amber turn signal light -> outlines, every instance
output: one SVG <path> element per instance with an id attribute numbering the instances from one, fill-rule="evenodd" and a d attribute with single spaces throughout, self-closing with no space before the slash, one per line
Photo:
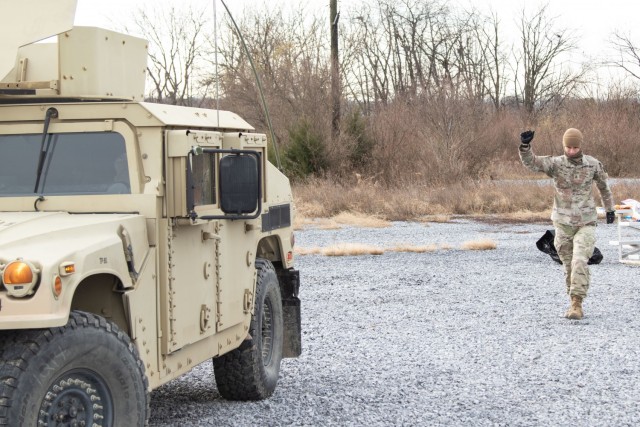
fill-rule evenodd
<path id="1" fill-rule="evenodd" d="M 52 289 L 53 293 L 56 298 L 56 299 L 61 295 L 62 289 L 62 281 L 60 277 L 61 276 L 55 275 L 52 284 Z"/>
<path id="2" fill-rule="evenodd" d="M 67 276 L 72 274 L 75 273 L 76 269 L 75 268 L 75 264 L 72 262 L 64 262 L 60 264 L 59 269 L 59 274 L 62 276 Z"/>

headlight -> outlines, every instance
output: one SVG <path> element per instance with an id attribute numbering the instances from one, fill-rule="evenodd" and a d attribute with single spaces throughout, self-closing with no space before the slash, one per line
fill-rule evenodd
<path id="1" fill-rule="evenodd" d="M 24 260 L 18 259 L 7 264 L 2 274 L 3 283 L 10 296 L 21 298 L 33 294 L 35 286 L 38 280 L 38 275 L 39 271 L 30 263 Z"/>

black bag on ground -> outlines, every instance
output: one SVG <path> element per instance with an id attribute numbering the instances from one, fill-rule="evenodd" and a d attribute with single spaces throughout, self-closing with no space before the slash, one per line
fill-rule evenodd
<path id="1" fill-rule="evenodd" d="M 549 255 L 556 263 L 562 264 L 562 263 L 557 253 L 557 251 L 554 245 L 555 230 L 547 230 L 544 234 L 536 243 L 537 248 L 541 251 Z M 603 256 L 600 250 L 596 247 L 595 247 L 592 255 L 588 261 L 589 265 L 595 264 L 599 264 L 602 260 Z"/>

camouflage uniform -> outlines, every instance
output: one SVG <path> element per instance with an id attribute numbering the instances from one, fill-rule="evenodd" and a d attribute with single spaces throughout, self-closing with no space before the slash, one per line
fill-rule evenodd
<path id="1" fill-rule="evenodd" d="M 554 244 L 564 267 L 567 290 L 568 294 L 584 298 L 587 294 L 590 278 L 587 262 L 593 251 L 595 244 L 595 228 L 597 217 L 596 207 L 591 184 L 595 182 L 602 198 L 606 212 L 614 211 L 613 196 L 607 181 L 608 177 L 603 166 L 597 159 L 583 154 L 579 159 L 571 159 L 566 156 L 538 156 L 534 155 L 529 144 L 521 144 L 519 152 L 522 163 L 531 170 L 544 173 L 553 179 L 555 190 L 553 209 L 551 217 L 556 231 Z"/>

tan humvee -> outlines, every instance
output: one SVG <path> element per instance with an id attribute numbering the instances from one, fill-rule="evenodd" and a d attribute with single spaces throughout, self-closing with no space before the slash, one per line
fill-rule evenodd
<path id="1" fill-rule="evenodd" d="M 52 12 L 43 20 L 34 20 L 33 28 L 12 24 L 0 31 L 0 246 L 0 425 L 47 425 L 130 426 L 148 423 L 150 391 L 212 358 L 216 383 L 222 397 L 241 400 L 261 399 L 271 395 L 278 379 L 281 357 L 297 357 L 301 350 L 299 275 L 293 267 L 293 201 L 288 179 L 267 161 L 267 139 L 237 115 L 226 112 L 143 102 L 147 47 L 144 40 L 96 28 L 71 26 Z M 75 8 L 75 0 L 52 2 L 58 15 Z M 0 16 L 20 16 L 8 0 L 0 5 Z M 58 32 L 57 43 L 27 44 Z"/>

